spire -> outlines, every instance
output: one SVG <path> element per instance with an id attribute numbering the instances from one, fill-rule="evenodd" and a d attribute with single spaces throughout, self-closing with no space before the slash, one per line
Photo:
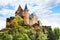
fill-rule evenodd
<path id="1" fill-rule="evenodd" d="M 23 10 L 20 5 L 18 6 L 17 10 L 16 10 L 15 15 L 18 15 L 19 14 L 20 15 L 22 13 Z M 20 13 L 20 14 L 19 13 Z"/>
<path id="2" fill-rule="evenodd" d="M 21 8 L 20 4 L 18 8 Z"/>
<path id="3" fill-rule="evenodd" d="M 19 4 L 17 11 L 18 10 L 19 11 L 23 10 Z"/>
<path id="4" fill-rule="evenodd" d="M 25 6 L 25 9 L 23 10 L 29 9 L 27 7 L 27 3 Z"/>

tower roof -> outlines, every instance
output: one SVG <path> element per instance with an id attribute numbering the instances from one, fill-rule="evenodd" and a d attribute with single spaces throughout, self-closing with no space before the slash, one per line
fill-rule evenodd
<path id="1" fill-rule="evenodd" d="M 36 16 L 36 14 L 34 13 L 32 13 L 31 16 Z"/>
<path id="2" fill-rule="evenodd" d="M 25 9 L 23 10 L 29 9 L 27 7 L 27 3 L 25 6 Z"/>
<path id="3" fill-rule="evenodd" d="M 22 11 L 23 10 L 19 4 L 17 11 Z"/>

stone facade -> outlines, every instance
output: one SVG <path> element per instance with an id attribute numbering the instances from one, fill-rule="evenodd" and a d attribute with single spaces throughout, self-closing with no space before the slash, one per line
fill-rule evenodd
<path id="1" fill-rule="evenodd" d="M 32 13 L 29 17 L 29 24 L 32 25 L 38 22 L 38 20 L 37 16 Z"/>

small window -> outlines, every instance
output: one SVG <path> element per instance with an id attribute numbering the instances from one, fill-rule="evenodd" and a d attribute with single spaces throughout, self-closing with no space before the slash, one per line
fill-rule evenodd
<path id="1" fill-rule="evenodd" d="M 28 18 L 31 20 L 32 20 L 32 18 Z"/>
<path id="2" fill-rule="evenodd" d="M 21 17 L 24 18 L 24 16 Z"/>

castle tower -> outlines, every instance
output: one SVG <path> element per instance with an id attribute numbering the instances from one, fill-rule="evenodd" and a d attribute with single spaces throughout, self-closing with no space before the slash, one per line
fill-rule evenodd
<path id="1" fill-rule="evenodd" d="M 29 12 L 28 14 L 27 4 L 25 5 L 24 14 L 24 24 L 29 24 Z"/>
<path id="2" fill-rule="evenodd" d="M 36 15 L 34 14 L 36 13 L 32 13 L 29 17 L 29 24 L 32 25 L 36 23 L 37 23 L 38 19 Z"/>
<path id="3" fill-rule="evenodd" d="M 23 9 L 22 9 L 20 5 L 19 6 L 15 14 L 15 16 L 19 15 L 17 16 L 22 16 Z"/>

